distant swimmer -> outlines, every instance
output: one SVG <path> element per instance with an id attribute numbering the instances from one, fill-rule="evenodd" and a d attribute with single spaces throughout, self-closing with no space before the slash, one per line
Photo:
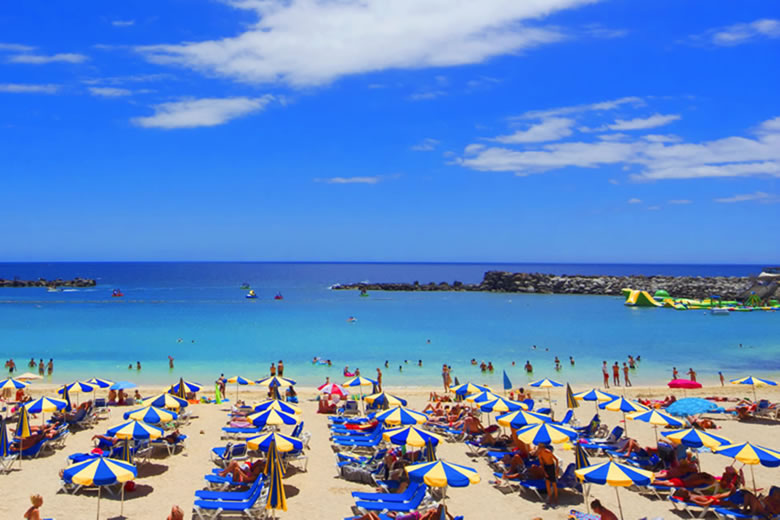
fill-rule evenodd
<path id="1" fill-rule="evenodd" d="M 426 343 L 430 344 L 432 342 L 430 341 L 432 340 L 428 339 L 427 338 Z"/>
<path id="2" fill-rule="evenodd" d="M 168 357 L 169 363 L 169 368 L 172 369 L 174 368 L 174 359 L 173 357 L 169 355 Z"/>
<path id="3" fill-rule="evenodd" d="M 183 341 L 183 339 L 182 338 L 178 338 L 177 341 L 177 343 L 182 343 Z"/>
<path id="4" fill-rule="evenodd" d="M 389 361 L 387 360 L 385 360 L 384 364 L 385 368 L 389 368 Z"/>
<path id="5" fill-rule="evenodd" d="M 136 369 L 139 371 L 142 369 L 140 361 L 137 361 Z"/>
<path id="6" fill-rule="evenodd" d="M 635 369 L 635 361 L 633 357 L 634 356 L 629 355 L 628 358 L 628 365 L 630 369 Z"/>
<path id="7" fill-rule="evenodd" d="M 350 323 L 358 322 L 357 321 L 357 320 L 354 316 L 350 316 L 346 321 Z"/>
<path id="8" fill-rule="evenodd" d="M 525 365 L 525 371 L 529 374 L 533 373 L 533 369 L 532 365 L 528 359 Z"/>
<path id="9" fill-rule="evenodd" d="M 537 346 L 536 345 L 532 345 L 532 350 L 536 350 L 537 348 Z"/>
<path id="10" fill-rule="evenodd" d="M 421 359 L 419 360 L 418 361 L 418 367 L 422 367 L 423 365 L 423 363 Z"/>
<path id="11" fill-rule="evenodd" d="M 399 371 L 400 373 L 403 369 L 403 366 L 401 365 L 399 365 Z"/>
<path id="12" fill-rule="evenodd" d="M 571 356 L 569 357 L 570 363 L 570 365 L 573 366 L 575 365 L 575 361 L 573 357 Z"/>
<path id="13" fill-rule="evenodd" d="M 554 364 L 556 372 L 561 370 L 561 364 L 559 359 L 558 356 L 555 356 Z"/>

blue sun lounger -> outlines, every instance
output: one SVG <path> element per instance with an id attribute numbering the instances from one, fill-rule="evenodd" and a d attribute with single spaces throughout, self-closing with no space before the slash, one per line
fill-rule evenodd
<path id="1" fill-rule="evenodd" d="M 356 506 L 360 509 L 366 511 L 383 511 L 406 512 L 418 509 L 425 499 L 427 491 L 427 486 L 421 486 L 409 501 L 401 502 L 379 501 L 357 501 Z"/>
<path id="2" fill-rule="evenodd" d="M 230 500 L 195 500 L 193 508 L 193 512 L 195 517 L 202 520 L 207 520 L 217 518 L 224 513 L 241 514 L 250 519 L 263 519 L 265 502 L 264 495 L 268 495 L 265 486 L 257 485 L 247 500 L 236 501 Z"/>
<path id="3" fill-rule="evenodd" d="M 398 493 L 385 493 L 363 492 L 352 492 L 352 497 L 358 500 L 367 501 L 403 502 L 410 501 L 424 484 L 422 484 L 418 481 L 411 481 L 404 492 Z"/>
<path id="4" fill-rule="evenodd" d="M 243 491 L 226 491 L 198 490 L 194 492 L 197 499 L 206 500 L 244 501 L 250 499 L 258 486 L 264 486 L 264 480 L 262 474 L 260 477 L 253 482 L 247 490 Z"/>

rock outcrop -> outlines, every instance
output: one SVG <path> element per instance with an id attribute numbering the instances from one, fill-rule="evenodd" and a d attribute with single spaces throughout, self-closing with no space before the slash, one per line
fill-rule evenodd
<path id="1" fill-rule="evenodd" d="M 92 287 L 96 285 L 96 281 L 93 279 L 86 279 L 78 277 L 70 280 L 56 279 L 50 281 L 40 277 L 38 280 L 21 280 L 17 278 L 11 279 L 9 280 L 0 278 L 0 287 L 12 287 L 16 288 L 33 287 L 50 287 L 54 288 L 59 287 Z"/>
<path id="2" fill-rule="evenodd" d="M 630 288 L 652 292 L 662 289 L 677 298 L 707 298 L 715 294 L 726 300 L 737 299 L 753 286 L 755 279 L 750 277 L 718 277 L 656 276 L 557 275 L 534 273 L 514 273 L 499 271 L 488 271 L 480 284 L 467 284 L 457 281 L 450 284 L 446 282 L 422 284 L 416 281 L 412 283 L 367 283 L 337 284 L 331 288 L 335 290 L 400 291 L 472 291 L 518 293 L 611 295 L 621 295 L 622 288 Z"/>

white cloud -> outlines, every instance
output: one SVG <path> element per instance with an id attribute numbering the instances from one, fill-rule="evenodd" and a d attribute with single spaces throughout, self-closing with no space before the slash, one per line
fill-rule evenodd
<path id="1" fill-rule="evenodd" d="M 678 142 L 655 142 L 641 138 L 625 141 L 584 141 L 552 143 L 519 150 L 503 147 L 487 147 L 483 145 L 469 145 L 455 162 L 467 168 L 482 171 L 509 172 L 525 175 L 570 167 L 595 168 L 607 165 L 614 165 L 628 171 L 635 171 L 629 176 L 632 180 L 641 181 L 672 179 L 715 178 L 764 176 L 780 177 L 780 123 L 775 117 L 758 126 L 754 137 L 732 136 L 700 143 Z"/>
<path id="2" fill-rule="evenodd" d="M 51 55 L 23 54 L 16 55 L 9 57 L 7 61 L 12 63 L 27 64 L 45 64 L 61 62 L 62 63 L 72 63 L 74 64 L 81 63 L 89 59 L 88 57 L 82 54 L 72 53 L 60 53 Z"/>
<path id="3" fill-rule="evenodd" d="M 409 96 L 409 99 L 413 101 L 423 101 L 436 99 L 436 98 L 447 95 L 447 92 L 442 90 L 431 90 L 427 91 L 422 91 L 414 93 Z"/>
<path id="4" fill-rule="evenodd" d="M 147 117 L 138 117 L 131 119 L 135 125 L 148 128 L 160 128 L 167 129 L 217 126 L 239 117 L 262 110 L 275 98 L 270 95 L 265 95 L 258 98 L 237 97 L 231 98 L 206 98 L 164 103 L 154 106 L 155 114 Z"/>
<path id="5" fill-rule="evenodd" d="M 661 209 L 661 207 L 657 205 L 652 205 L 654 206 L 649 206 L 648 205 L 647 210 L 652 211 L 657 211 Z"/>
<path id="6" fill-rule="evenodd" d="M 744 43 L 760 38 L 780 38 L 780 20 L 772 19 L 762 19 L 747 23 L 741 23 L 722 28 L 710 30 L 703 35 L 694 36 L 693 39 L 697 41 L 705 40 L 715 45 L 722 46 L 732 46 Z"/>
<path id="7" fill-rule="evenodd" d="M 117 97 L 128 96 L 132 94 L 130 90 L 122 88 L 112 87 L 89 87 L 88 89 L 91 94 L 95 96 L 104 97 Z"/>
<path id="8" fill-rule="evenodd" d="M 23 44 L 9 43 L 0 43 L 0 51 L 24 52 L 28 52 L 33 51 L 35 47 Z"/>
<path id="9" fill-rule="evenodd" d="M 589 112 L 597 112 L 614 110 L 624 105 L 642 106 L 646 103 L 640 97 L 630 96 L 611 100 L 588 104 L 568 106 L 542 110 L 532 110 L 509 119 L 540 119 Z"/>
<path id="10" fill-rule="evenodd" d="M 630 204 L 639 204 L 642 202 L 641 199 L 636 198 L 632 198 L 627 201 L 629 205 Z"/>
<path id="11" fill-rule="evenodd" d="M 735 203 L 753 201 L 767 201 L 773 198 L 773 196 L 764 192 L 759 191 L 749 194 L 740 194 L 729 197 L 723 198 L 718 198 L 714 199 L 715 202 L 720 203 Z"/>
<path id="12" fill-rule="evenodd" d="M 116 27 L 129 27 L 134 25 L 135 24 L 135 20 L 115 20 L 111 22 L 111 24 Z"/>
<path id="13" fill-rule="evenodd" d="M 594 0 L 484 0 L 480 2 L 469 0 L 343 0 L 336 2 L 305 0 L 233 0 L 229 5 L 257 13 L 258 21 L 238 36 L 215 40 L 136 47 L 152 62 L 177 65 L 249 83 L 284 83 L 298 87 L 326 84 L 344 76 L 391 69 L 412 69 L 456 66 L 479 63 L 496 56 L 523 51 L 536 46 L 560 41 L 566 37 L 556 28 L 526 25 L 559 11 L 592 2 Z"/>
<path id="14" fill-rule="evenodd" d="M 40 85 L 30 84 L 0 84 L 0 93 L 34 93 L 53 94 L 59 90 L 59 85 L 47 84 Z"/>
<path id="15" fill-rule="evenodd" d="M 551 117 L 531 126 L 525 130 L 520 130 L 512 134 L 496 137 L 490 140 L 506 144 L 544 142 L 556 141 L 569 136 L 573 133 L 571 129 L 574 123 L 574 119 Z"/>
<path id="16" fill-rule="evenodd" d="M 612 39 L 624 37 L 628 34 L 628 31 L 624 29 L 612 29 L 604 27 L 599 24 L 591 24 L 586 26 L 585 27 L 585 34 L 593 38 L 606 39 Z"/>
<path id="17" fill-rule="evenodd" d="M 419 143 L 411 147 L 411 150 L 416 151 L 433 151 L 441 143 L 438 140 L 430 138 L 425 138 Z"/>
<path id="18" fill-rule="evenodd" d="M 658 113 L 646 118 L 636 118 L 629 120 L 616 119 L 614 123 L 607 125 L 609 129 L 617 131 L 626 131 L 653 128 L 666 125 L 674 121 L 679 120 L 681 116 L 675 114 L 663 115 Z"/>
<path id="19" fill-rule="evenodd" d="M 678 136 L 671 134 L 666 135 L 658 134 L 649 134 L 642 136 L 642 140 L 643 139 L 650 142 L 659 143 L 667 143 L 680 142 L 682 139 Z"/>
<path id="20" fill-rule="evenodd" d="M 692 203 L 692 201 L 688 199 L 674 199 L 668 201 L 668 204 L 673 205 L 687 205 Z"/>
<path id="21" fill-rule="evenodd" d="M 624 133 L 615 133 L 613 134 L 602 134 L 597 136 L 600 140 L 607 141 L 620 141 L 628 139 L 630 136 Z"/>
<path id="22" fill-rule="evenodd" d="M 376 176 L 365 176 L 343 177 L 319 178 L 315 178 L 314 181 L 317 182 L 329 184 L 377 184 L 384 181 L 396 179 L 400 177 L 399 175 L 394 175 L 386 176 L 378 175 Z"/>

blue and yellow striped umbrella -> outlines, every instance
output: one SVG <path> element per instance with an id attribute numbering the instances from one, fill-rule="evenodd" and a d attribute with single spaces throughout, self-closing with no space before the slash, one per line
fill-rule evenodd
<path id="1" fill-rule="evenodd" d="M 153 424 L 157 424 L 169 422 L 178 419 L 178 414 L 174 412 L 153 406 L 148 406 L 127 412 L 123 415 L 124 419 L 128 419 Z"/>
<path id="2" fill-rule="evenodd" d="M 423 424 L 428 420 L 428 416 L 422 413 L 403 407 L 395 407 L 376 415 L 375 418 L 382 423 L 390 425 L 404 425 Z"/>
<path id="3" fill-rule="evenodd" d="M 646 422 L 658 426 L 667 426 L 679 428 L 683 427 L 684 423 L 681 421 L 665 413 L 659 411 L 655 409 L 651 409 L 643 412 L 630 413 L 627 417 L 632 420 Z"/>
<path id="4" fill-rule="evenodd" d="M 485 390 L 472 394 L 470 394 L 465 397 L 466 401 L 474 403 L 482 403 L 490 401 L 497 399 L 501 397 L 500 395 L 496 394 L 489 390 Z"/>
<path id="5" fill-rule="evenodd" d="M 621 396 L 611 401 L 599 405 L 599 408 L 611 411 L 619 411 L 625 413 L 643 412 L 651 410 L 649 408 L 635 401 L 629 400 Z"/>
<path id="6" fill-rule="evenodd" d="M 96 387 L 88 382 L 77 381 L 64 386 L 66 387 L 69 393 L 79 393 L 81 392 L 86 393 L 90 393 L 95 391 Z M 63 388 L 60 388 L 57 393 L 59 394 L 63 394 Z"/>
<path id="7" fill-rule="evenodd" d="M 575 399 L 585 401 L 606 402 L 613 401 L 619 397 L 616 395 L 610 394 L 594 388 L 588 391 L 581 392 L 574 394 Z"/>
<path id="8" fill-rule="evenodd" d="M 517 429 L 530 425 L 551 422 L 551 418 L 549 416 L 523 410 L 518 410 L 497 417 L 498 424 L 504 426 Z"/>
<path id="9" fill-rule="evenodd" d="M 574 394 L 568 382 L 566 385 L 566 402 L 567 408 L 572 409 L 579 407 L 579 404 L 577 400 L 574 396 Z"/>
<path id="10" fill-rule="evenodd" d="M 528 406 L 524 403 L 514 401 L 501 397 L 488 401 L 479 403 L 479 407 L 481 411 L 486 412 L 505 413 L 520 410 L 528 410 Z"/>
<path id="11" fill-rule="evenodd" d="M 575 469 L 582 469 L 591 466 L 584 448 L 581 443 L 575 443 Z"/>
<path id="12" fill-rule="evenodd" d="M 378 382 L 361 376 L 357 376 L 348 380 L 341 385 L 347 387 L 355 387 L 372 386 Z"/>
<path id="13" fill-rule="evenodd" d="M 566 426 L 550 423 L 543 423 L 539 424 L 533 424 L 525 427 L 517 431 L 517 438 L 522 441 L 528 444 L 554 444 L 566 442 L 578 438 L 578 433 L 574 430 Z"/>
<path id="14" fill-rule="evenodd" d="M 394 396 L 385 392 L 380 392 L 380 393 L 369 395 L 364 397 L 364 400 L 370 404 L 373 404 L 380 407 L 395 406 L 407 406 L 407 401 L 399 397 Z"/>
<path id="15" fill-rule="evenodd" d="M 9 389 L 15 390 L 29 386 L 29 383 L 11 378 L 9 378 L 4 380 L 0 381 L 0 390 L 4 390 Z"/>
<path id="16" fill-rule="evenodd" d="M 247 445 L 250 450 L 258 450 L 266 452 L 270 449 L 271 444 L 274 443 L 278 451 L 283 452 L 297 451 L 303 449 L 303 441 L 295 437 L 283 435 L 276 432 L 270 432 L 247 439 Z"/>
<path id="17" fill-rule="evenodd" d="M 754 445 L 749 442 L 738 444 L 731 444 L 719 447 L 712 451 L 735 459 L 746 464 L 755 465 L 759 464 L 767 467 L 776 467 L 780 466 L 780 452 L 775 450 Z"/>
<path id="18" fill-rule="evenodd" d="M 107 435 L 123 439 L 152 440 L 162 437 L 164 433 L 162 429 L 145 423 L 140 421 L 131 420 L 129 422 L 119 425 L 107 430 Z"/>
<path id="19" fill-rule="evenodd" d="M 286 425 L 293 425 L 298 423 L 299 419 L 296 415 L 287 413 L 273 409 L 266 409 L 266 410 L 250 415 L 247 418 L 254 426 L 259 427 Z"/>
<path id="20" fill-rule="evenodd" d="M 679 442 L 685 446 L 694 448 L 707 447 L 712 449 L 731 444 L 731 441 L 723 437 L 713 435 L 704 431 L 692 428 L 682 430 L 662 432 L 665 437 Z"/>
<path id="21" fill-rule="evenodd" d="M 162 408 L 178 410 L 188 405 L 187 401 L 169 393 L 162 393 L 152 398 L 143 400 L 143 406 L 153 406 L 158 408 Z"/>
<path id="22" fill-rule="evenodd" d="M 5 417 L 0 414 L 0 457 L 4 458 L 11 455 L 9 443 L 7 430 Z"/>
<path id="23" fill-rule="evenodd" d="M 260 412 L 264 411 L 268 409 L 272 409 L 284 412 L 290 414 L 302 414 L 302 410 L 298 407 L 294 405 L 275 399 L 271 399 L 258 404 L 254 406 L 254 412 Z"/>
<path id="24" fill-rule="evenodd" d="M 183 384 L 185 394 L 188 393 L 196 393 L 201 391 L 202 387 L 203 386 L 198 383 L 181 380 L 173 386 L 171 390 L 173 394 L 179 394 L 180 388 Z"/>
<path id="25" fill-rule="evenodd" d="M 284 475 L 277 447 L 275 443 L 271 443 L 269 447 L 265 471 L 267 478 L 267 484 L 269 487 L 266 509 L 282 510 L 287 511 L 285 490 L 282 479 Z"/>
<path id="26" fill-rule="evenodd" d="M 654 476 L 652 472 L 643 470 L 630 466 L 616 463 L 611 461 L 575 470 L 575 475 L 583 481 L 602 485 L 606 484 L 615 487 L 616 494 L 619 507 L 621 520 L 623 517 L 622 506 L 618 492 L 618 487 L 628 487 L 634 485 L 645 486 L 650 484 L 654 481 Z"/>
<path id="27" fill-rule="evenodd" d="M 66 407 L 68 403 L 64 400 L 46 397 L 41 397 L 24 405 L 28 412 L 34 414 L 59 411 Z"/>
<path id="28" fill-rule="evenodd" d="M 92 458 L 72 465 L 65 469 L 62 477 L 64 481 L 86 486 L 98 486 L 98 507 L 97 518 L 100 518 L 100 499 L 102 486 L 130 481 L 137 477 L 136 467 L 127 462 L 115 459 L 102 458 Z M 123 513 L 124 488 L 122 486 L 122 511 Z"/>
<path id="29" fill-rule="evenodd" d="M 384 440 L 399 445 L 407 445 L 415 447 L 422 447 L 426 445 L 426 442 L 430 442 L 436 445 L 443 439 L 439 436 L 410 424 L 409 426 L 388 430 L 382 433 Z"/>
<path id="30" fill-rule="evenodd" d="M 226 382 L 231 384 L 246 385 L 255 385 L 255 381 L 250 379 L 245 378 L 241 376 L 234 376 L 227 379 Z"/>
<path id="31" fill-rule="evenodd" d="M 108 388 L 114 384 L 114 382 L 110 380 L 99 378 L 91 378 L 85 382 L 89 384 L 98 388 Z"/>
<path id="32" fill-rule="evenodd" d="M 758 378 L 752 376 L 748 376 L 742 378 L 731 380 L 731 384 L 737 384 L 748 385 L 752 386 L 753 391 L 754 395 L 754 400 L 757 400 L 756 391 L 756 386 L 776 386 L 777 382 L 770 380 Z"/>
<path id="33" fill-rule="evenodd" d="M 546 378 L 530 383 L 530 387 L 541 388 L 546 388 L 563 387 L 563 384 L 553 380 Z"/>
<path id="34" fill-rule="evenodd" d="M 287 378 L 275 376 L 271 376 L 254 382 L 259 386 L 263 386 L 269 388 L 274 387 L 295 386 L 296 381 Z"/>
<path id="35" fill-rule="evenodd" d="M 456 487 L 463 487 L 480 482 L 480 478 L 476 470 L 456 464 L 448 463 L 441 460 L 432 462 L 428 462 L 406 466 L 406 470 L 410 480 L 421 481 L 430 486 L 437 487 L 443 487 L 447 486 Z"/>
<path id="36" fill-rule="evenodd" d="M 481 385 L 477 385 L 472 383 L 465 383 L 460 385 L 454 385 L 449 388 L 449 391 L 455 393 L 456 395 L 463 396 L 477 394 L 481 392 L 489 392 L 491 391 L 489 387 Z"/>

